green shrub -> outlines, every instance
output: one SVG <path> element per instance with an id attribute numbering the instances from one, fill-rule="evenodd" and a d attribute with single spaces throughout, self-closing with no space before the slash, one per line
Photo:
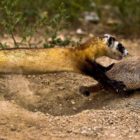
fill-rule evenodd
<path id="1" fill-rule="evenodd" d="M 20 37 L 21 35 L 23 39 L 22 41 L 27 41 L 27 37 L 28 39 L 28 45 L 31 46 L 30 42 L 34 34 L 36 34 L 39 29 L 43 28 L 46 33 L 46 37 L 51 37 L 53 40 L 53 42 L 58 43 L 60 46 L 61 42 L 63 45 L 67 43 L 62 43 L 57 37 L 58 32 L 59 32 L 65 28 L 68 28 L 68 24 L 65 24 L 70 21 L 75 20 L 77 21 L 77 19 L 82 11 L 88 8 L 90 0 L 86 0 L 88 1 L 86 3 L 85 0 L 67 0 L 69 1 L 63 0 L 35 0 L 37 1 L 31 0 L 23 0 L 25 1 L 17 0 L 1 0 L 0 3 L 0 15 L 1 23 L 0 21 L 1 32 L 9 34 L 12 38 L 16 48 L 20 46 L 18 45 L 22 42 L 17 42 L 15 37 L 14 34 L 16 33 L 20 33 Z"/>
<path id="2" fill-rule="evenodd" d="M 102 19 L 102 14 L 100 13 L 103 13 L 101 6 L 107 5 L 111 5 L 112 7 L 111 11 L 109 12 L 114 12 L 116 15 L 122 22 L 121 26 L 118 27 L 121 29 L 128 28 L 136 28 L 136 30 L 138 30 L 140 26 L 140 10 L 139 6 L 140 4 L 140 0 L 110 0 L 112 1 L 104 0 L 50 0 L 22 0 L 24 1 L 18 0 L 1 0 L 0 3 L 0 24 L 1 34 L 5 33 L 9 34 L 12 38 L 15 45 L 15 47 L 19 47 L 20 42 L 17 42 L 15 36 L 14 38 L 15 33 L 21 34 L 19 35 L 22 36 L 23 40 L 28 42 L 28 45 L 31 46 L 30 42 L 33 36 L 33 35 L 37 33 L 39 29 L 43 28 L 46 33 L 45 37 L 48 38 L 52 38 L 54 44 L 56 43 L 61 44 L 63 41 L 62 42 L 57 38 L 57 34 L 64 29 L 68 29 L 68 27 L 73 27 L 73 22 L 79 20 L 81 16 L 84 11 L 92 11 L 94 7 L 92 5 L 93 1 L 97 4 L 97 8 L 100 15 Z"/>

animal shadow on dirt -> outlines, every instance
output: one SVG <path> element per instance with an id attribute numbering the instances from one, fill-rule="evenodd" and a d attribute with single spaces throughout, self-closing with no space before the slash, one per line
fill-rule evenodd
<path id="1" fill-rule="evenodd" d="M 92 79 L 91 78 L 72 73 L 56 73 L 58 74 L 30 75 L 25 75 L 27 76 L 19 75 L 1 75 L 0 78 L 0 100 L 11 101 L 15 100 L 14 101 L 15 103 L 23 108 L 27 109 L 29 111 L 36 112 L 38 111 L 47 114 L 47 113 L 56 116 L 69 115 L 73 115 L 83 111 L 86 110 L 105 110 L 128 109 L 132 109 L 134 108 L 139 110 L 140 108 L 140 96 L 138 93 L 134 93 L 134 94 L 126 98 L 123 98 L 119 96 L 114 93 L 111 93 L 106 91 L 102 91 L 94 93 L 93 93 L 88 97 L 83 96 L 79 91 L 79 87 L 83 85 L 89 85 L 96 84 L 96 82 Z"/>

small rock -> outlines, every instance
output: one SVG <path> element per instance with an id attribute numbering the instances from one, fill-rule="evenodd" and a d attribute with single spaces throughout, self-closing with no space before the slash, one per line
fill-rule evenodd
<path id="1" fill-rule="evenodd" d="M 86 33 L 80 28 L 79 27 L 76 31 L 77 34 L 80 35 L 85 35 Z"/>
<path id="2" fill-rule="evenodd" d="M 11 126 L 10 130 L 12 131 L 16 131 L 16 127 L 12 125 Z"/>
<path id="3" fill-rule="evenodd" d="M 77 108 L 75 107 L 73 107 L 73 110 L 77 111 Z"/>
<path id="4" fill-rule="evenodd" d="M 27 78 L 31 78 L 31 75 L 27 75 Z"/>
<path id="5" fill-rule="evenodd" d="M 71 104 L 75 105 L 73 104 L 77 103 L 73 100 L 71 100 Z"/>
<path id="6" fill-rule="evenodd" d="M 86 22 L 98 23 L 100 19 L 96 12 L 85 12 L 84 14 L 84 18 Z"/>
<path id="7" fill-rule="evenodd" d="M 62 90 L 64 90 L 66 88 L 61 86 L 57 89 Z"/>

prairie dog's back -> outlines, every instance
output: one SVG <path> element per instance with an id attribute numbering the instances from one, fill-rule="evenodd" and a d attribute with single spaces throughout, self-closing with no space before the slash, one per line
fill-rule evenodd
<path id="1" fill-rule="evenodd" d="M 126 85 L 128 89 L 136 89 L 140 88 L 140 57 L 133 57 L 115 64 L 113 68 L 107 72 L 107 75 L 112 79 L 116 80 L 123 81 L 125 85 Z"/>

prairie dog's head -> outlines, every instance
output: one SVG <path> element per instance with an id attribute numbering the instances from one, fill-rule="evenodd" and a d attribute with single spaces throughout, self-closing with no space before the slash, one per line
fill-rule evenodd
<path id="1" fill-rule="evenodd" d="M 128 55 L 128 52 L 126 48 L 119 42 L 115 39 L 116 38 L 108 34 L 105 34 L 103 38 L 103 39 L 107 45 L 107 56 L 111 58 L 116 60 L 120 60 L 124 57 Z"/>

